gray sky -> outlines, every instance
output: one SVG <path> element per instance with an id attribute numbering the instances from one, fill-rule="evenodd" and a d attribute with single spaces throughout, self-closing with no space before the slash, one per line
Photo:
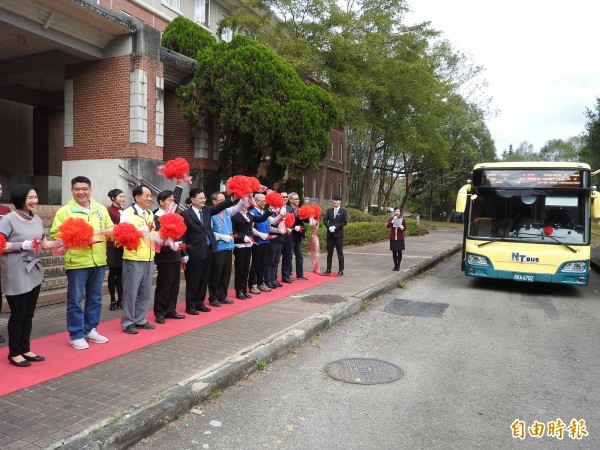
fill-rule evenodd
<path id="1" fill-rule="evenodd" d="M 408 0 L 413 12 L 407 16 L 408 23 L 431 21 L 431 27 L 443 32 L 443 37 L 451 42 L 455 48 L 471 56 L 473 63 L 486 67 L 483 76 L 488 82 L 487 95 L 493 97 L 491 108 L 500 110 L 497 117 L 488 119 L 487 123 L 499 154 L 511 144 L 515 147 L 525 140 L 530 142 L 538 152 L 549 139 L 564 139 L 581 134 L 585 129 L 585 108 L 594 109 L 596 97 L 600 96 L 600 55 L 599 48 L 600 0 Z"/>

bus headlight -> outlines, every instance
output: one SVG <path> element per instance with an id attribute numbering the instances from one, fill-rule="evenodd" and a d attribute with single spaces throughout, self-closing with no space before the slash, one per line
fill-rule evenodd
<path id="1" fill-rule="evenodd" d="M 469 254 L 467 258 L 468 263 L 474 265 L 489 265 L 487 258 L 486 258 L 482 256 L 473 254 Z"/>
<path id="2" fill-rule="evenodd" d="M 577 261 L 573 262 L 570 262 L 565 264 L 562 269 L 563 271 L 578 272 L 585 272 L 587 269 L 587 263 L 584 261 Z"/>

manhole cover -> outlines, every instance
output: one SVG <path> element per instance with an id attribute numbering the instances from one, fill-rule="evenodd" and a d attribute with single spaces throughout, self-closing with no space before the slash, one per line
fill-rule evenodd
<path id="1" fill-rule="evenodd" d="M 392 314 L 403 316 L 430 317 L 441 318 L 450 304 L 444 303 L 416 302 L 400 299 L 395 299 L 383 308 L 383 311 Z"/>
<path id="2" fill-rule="evenodd" d="M 391 363 L 376 359 L 364 358 L 349 358 L 335 361 L 328 364 L 324 368 L 325 373 L 331 377 L 337 380 L 349 383 L 366 385 L 375 384 L 380 384 L 394 382 L 402 377 L 404 373 L 399 367 Z"/>

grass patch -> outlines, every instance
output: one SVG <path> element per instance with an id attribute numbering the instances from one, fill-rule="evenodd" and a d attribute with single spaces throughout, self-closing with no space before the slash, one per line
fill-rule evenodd
<path id="1" fill-rule="evenodd" d="M 397 287 L 403 289 L 406 287 L 406 281 L 403 279 L 399 279 L 397 283 Z"/>
<path id="2" fill-rule="evenodd" d="M 212 391 L 209 397 L 209 401 L 214 401 L 219 398 L 222 394 L 222 393 L 221 389 L 214 389 L 216 390 Z"/>
<path id="3" fill-rule="evenodd" d="M 261 371 L 263 371 L 266 369 L 267 363 L 264 359 L 261 358 L 257 360 L 257 369 Z"/>

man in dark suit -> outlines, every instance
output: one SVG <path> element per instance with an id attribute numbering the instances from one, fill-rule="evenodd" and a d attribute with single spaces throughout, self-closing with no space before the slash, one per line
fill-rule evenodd
<path id="1" fill-rule="evenodd" d="M 186 247 L 183 253 L 183 259 L 186 264 L 185 278 L 186 282 L 186 313 L 192 315 L 198 315 L 198 311 L 207 312 L 211 310 L 204 303 L 211 270 L 212 259 L 216 248 L 216 244 L 211 221 L 212 216 L 233 205 L 230 198 L 212 207 L 206 206 L 206 196 L 202 189 L 194 188 L 189 192 L 192 206 L 181 213 L 187 228 L 182 240 Z"/>
<path id="2" fill-rule="evenodd" d="M 338 262 L 339 268 L 338 275 L 343 277 L 344 266 L 343 243 L 343 239 L 344 233 L 343 228 L 347 223 L 347 210 L 341 207 L 341 196 L 335 194 L 332 198 L 333 208 L 328 209 L 323 220 L 323 222 L 327 228 L 327 268 L 324 274 L 330 274 L 332 265 L 333 254 L 334 246 L 338 256 Z"/>

